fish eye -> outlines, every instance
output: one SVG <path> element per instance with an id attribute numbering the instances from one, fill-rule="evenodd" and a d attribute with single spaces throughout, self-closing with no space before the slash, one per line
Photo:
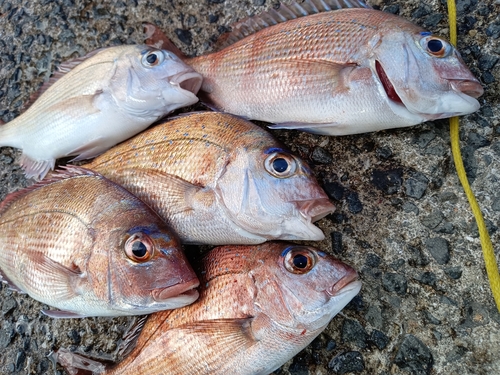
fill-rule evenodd
<path id="1" fill-rule="evenodd" d="M 142 58 L 142 63 L 144 67 L 151 68 L 158 65 L 159 65 L 163 62 L 165 58 L 164 53 L 160 50 L 153 50 L 144 54 Z"/>
<path id="2" fill-rule="evenodd" d="M 426 52 L 432 56 L 441 58 L 448 56 L 451 50 L 450 44 L 444 40 L 441 39 L 434 36 L 426 36 L 421 39 L 421 46 Z"/>
<path id="3" fill-rule="evenodd" d="M 304 274 L 309 272 L 315 265 L 317 260 L 316 255 L 312 250 L 307 247 L 303 246 L 295 246 L 287 249 L 284 259 L 284 264 L 286 269 L 290 272 L 296 274 Z"/>
<path id="4" fill-rule="evenodd" d="M 295 174 L 297 169 L 297 162 L 293 156 L 282 152 L 275 152 L 268 156 L 265 161 L 264 165 L 266 170 L 272 175 L 279 178 L 284 178 L 289 177 Z"/>
<path id="5" fill-rule="evenodd" d="M 154 249 L 153 244 L 150 238 L 146 235 L 142 233 L 136 233 L 127 239 L 125 246 L 125 252 L 128 257 L 132 260 L 136 262 L 143 262 L 147 261 L 152 257 Z"/>

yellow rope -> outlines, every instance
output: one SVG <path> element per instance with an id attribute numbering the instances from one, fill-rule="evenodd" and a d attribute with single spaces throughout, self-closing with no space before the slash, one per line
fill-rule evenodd
<path id="1" fill-rule="evenodd" d="M 450 126 L 451 146 L 456 169 L 458 176 L 468 200 L 477 223 L 486 269 L 494 299 L 498 310 L 500 311 L 500 275 L 498 269 L 492 244 L 481 212 L 480 208 L 470 187 L 463 164 L 459 143 L 459 121 L 457 117 L 450 118 Z M 447 0 L 448 8 L 450 31 L 450 40 L 453 45 L 456 45 L 457 41 L 456 14 L 455 0 Z"/>

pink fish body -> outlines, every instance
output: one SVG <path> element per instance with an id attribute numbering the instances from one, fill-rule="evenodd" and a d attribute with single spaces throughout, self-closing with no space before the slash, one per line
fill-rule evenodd
<path id="1" fill-rule="evenodd" d="M 63 349 L 57 351 L 56 358 L 74 375 L 88 373 L 79 369 L 91 370 L 93 374 L 148 375 L 211 375 L 234 374 L 243 375 L 268 374 L 279 367 L 305 347 L 322 332 L 333 318 L 360 290 L 361 284 L 352 268 L 318 249 L 281 242 L 271 242 L 258 246 L 224 246 L 213 249 L 203 261 L 200 271 L 200 299 L 194 304 L 182 309 L 158 313 L 149 317 L 132 352 L 120 364 L 107 368 L 99 362 L 87 359 Z M 134 334 L 128 336 L 130 348 L 135 345 Z"/>
<path id="2" fill-rule="evenodd" d="M 367 8 L 354 8 L 324 11 L 324 1 L 309 0 L 301 4 L 294 3 L 244 21 L 234 26 L 235 32 L 226 39 L 234 43 L 216 52 L 183 60 L 205 77 L 199 97 L 214 108 L 252 119 L 275 123 L 274 128 L 293 128 L 321 134 L 343 135 L 409 126 L 432 120 L 471 113 L 479 108 L 478 98 L 483 92 L 482 87 L 463 62 L 458 51 L 444 39 L 430 33 L 399 16 Z M 342 4 L 332 0 L 328 9 L 349 6 L 361 7 L 363 2 L 346 0 Z M 322 12 L 303 16 L 318 9 Z M 275 23 L 268 27 L 261 26 Z"/>

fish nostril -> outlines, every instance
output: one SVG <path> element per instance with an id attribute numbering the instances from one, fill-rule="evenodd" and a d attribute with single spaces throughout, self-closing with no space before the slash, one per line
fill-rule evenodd
<path id="1" fill-rule="evenodd" d="M 484 90 L 481 84 L 477 81 L 471 81 L 468 80 L 464 81 L 456 81 L 452 83 L 454 89 L 474 98 L 477 98 L 483 95 L 484 91 Z"/>

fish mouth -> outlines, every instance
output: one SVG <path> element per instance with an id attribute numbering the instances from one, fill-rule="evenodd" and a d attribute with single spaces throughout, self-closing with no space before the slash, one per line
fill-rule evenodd
<path id="1" fill-rule="evenodd" d="M 346 275 L 340 279 L 337 283 L 334 284 L 331 289 L 327 291 L 328 295 L 333 297 L 351 290 L 355 288 L 360 287 L 361 283 L 358 279 L 358 273 L 354 269 L 350 267 L 346 267 Z"/>
<path id="2" fill-rule="evenodd" d="M 465 80 L 451 80 L 451 87 L 455 90 L 476 99 L 484 94 L 484 90 L 482 86 L 479 81 Z"/>
<path id="3" fill-rule="evenodd" d="M 318 199 L 299 201 L 294 201 L 295 204 L 298 210 L 303 217 L 310 220 L 313 223 L 317 221 L 331 213 L 335 211 L 335 206 L 330 202 L 328 198 L 318 198 Z"/>
<path id="4" fill-rule="evenodd" d="M 385 71 L 382 66 L 378 60 L 375 61 L 376 72 L 381 83 L 389 99 L 395 103 L 404 104 L 402 100 L 397 93 L 393 85 L 389 79 Z"/>
<path id="5" fill-rule="evenodd" d="M 173 85 L 178 85 L 182 89 L 190 92 L 196 95 L 200 89 L 202 84 L 203 79 L 201 75 L 193 70 L 188 72 L 179 73 L 173 76 L 169 77 L 169 83 Z"/>
<path id="6" fill-rule="evenodd" d="M 196 277 L 186 282 L 179 282 L 175 284 L 153 290 L 152 293 L 153 299 L 158 302 L 162 302 L 171 298 L 182 296 L 192 297 L 196 299 L 198 295 L 198 291 L 196 289 L 199 285 L 199 281 Z"/>

